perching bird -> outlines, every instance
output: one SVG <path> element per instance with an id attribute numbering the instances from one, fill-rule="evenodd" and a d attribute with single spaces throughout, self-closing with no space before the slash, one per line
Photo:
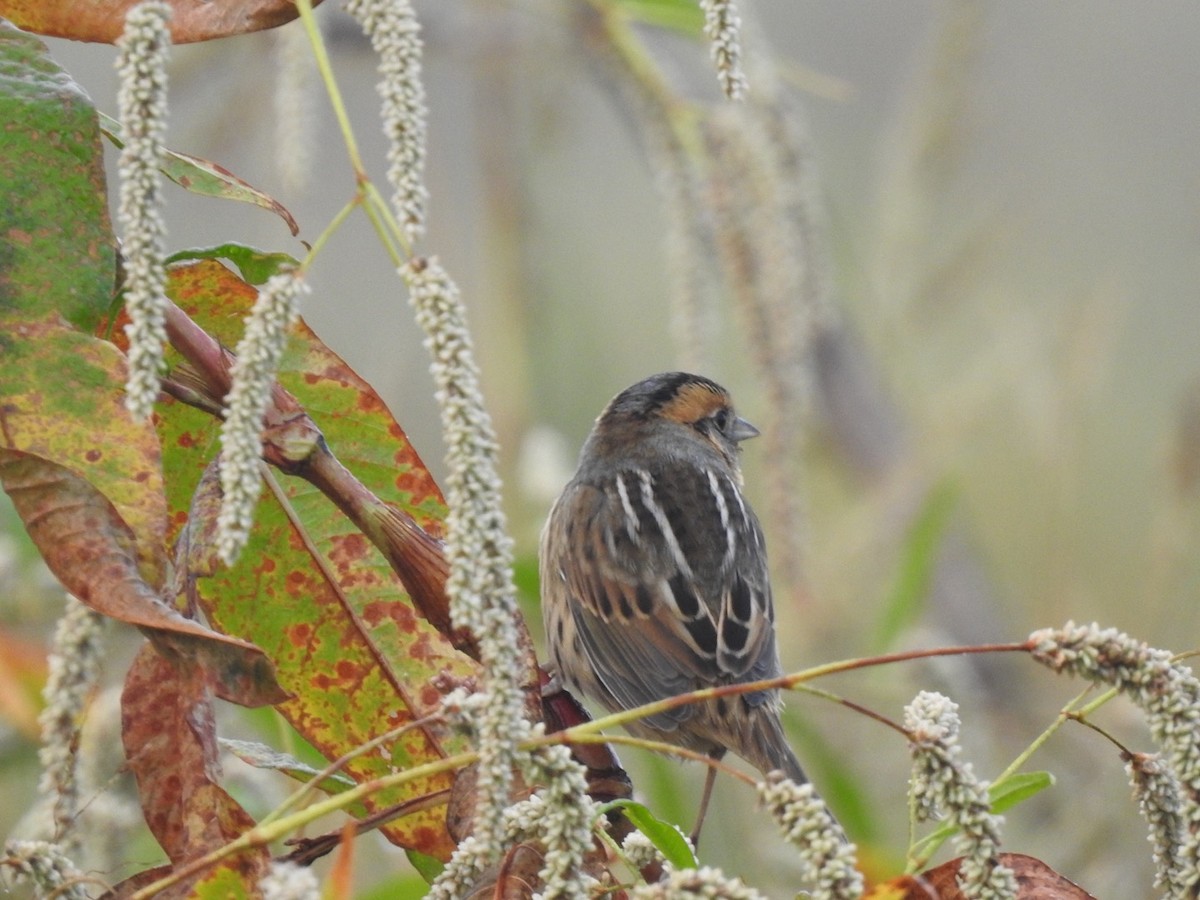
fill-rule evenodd
<path id="1" fill-rule="evenodd" d="M 601 413 L 581 452 L 578 469 L 552 509 L 541 542 L 542 610 L 551 657 L 565 682 L 614 712 L 702 688 L 755 681 L 781 675 L 762 527 L 742 494 L 738 444 L 759 432 L 735 413 L 727 390 L 706 378 L 674 371 L 652 376 L 619 393 Z M 765 773 L 778 768 L 798 783 L 807 780 L 780 727 L 780 694 L 773 689 L 680 706 L 627 726 L 632 733 L 720 757 L 729 749 Z M 715 770 L 710 770 L 701 817 Z"/>

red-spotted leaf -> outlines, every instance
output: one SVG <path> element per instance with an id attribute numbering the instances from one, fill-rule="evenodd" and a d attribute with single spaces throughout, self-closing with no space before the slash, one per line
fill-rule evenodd
<path id="1" fill-rule="evenodd" d="M 111 503 L 80 475 L 31 453 L 0 448 L 0 481 L 47 565 L 67 590 L 96 611 L 141 628 L 164 653 L 199 666 L 221 695 L 252 706 L 278 702 L 286 696 L 273 677 L 270 663 L 259 649 L 241 640 L 213 632 L 167 605 L 138 571 L 134 534 Z"/>
<path id="2" fill-rule="evenodd" d="M 229 843 L 254 826 L 254 820 L 219 786 L 220 770 L 212 699 L 205 682 L 193 668 L 176 666 L 147 645 L 142 648 L 126 676 L 122 700 L 122 737 L 128 763 L 136 779 L 145 819 L 156 839 L 177 868 Z M 267 848 L 255 848 L 229 856 L 214 867 L 184 881 L 171 892 L 182 897 L 202 884 L 220 889 L 215 896 L 251 895 L 271 860 Z M 238 886 L 237 894 L 226 893 L 231 884 Z"/>
<path id="3" fill-rule="evenodd" d="M 216 564 L 212 536 L 219 489 L 214 470 L 205 471 L 217 452 L 217 420 L 175 401 L 163 405 L 160 425 L 173 521 L 186 522 L 187 568 L 196 578 L 197 596 L 214 626 L 260 645 L 275 662 L 281 684 L 295 697 L 279 708 L 308 741 L 333 760 L 370 739 L 437 710 L 444 685 L 476 676 L 478 668 L 417 613 L 399 580 L 378 550 L 327 498 L 307 482 L 277 474 L 259 506 L 250 541 L 232 570 Z M 302 325 L 289 341 L 279 378 L 317 422 L 337 456 L 379 496 L 409 513 L 427 530 L 438 533 L 444 509 L 433 480 L 378 396 Z M 257 292 L 218 262 L 201 261 L 172 267 L 168 292 L 175 302 L 226 346 L 236 346 L 242 321 Z M 465 749 L 462 740 L 415 727 L 381 750 L 355 757 L 344 770 L 359 782 Z M 445 808 L 438 806 L 397 819 L 384 828 L 389 840 L 444 860 L 454 846 L 445 830 Z M 380 792 L 368 804 L 374 811 L 449 790 L 447 775 Z"/>
<path id="4" fill-rule="evenodd" d="M 115 278 L 115 245 L 107 210 L 106 184 L 96 114 L 87 96 L 50 57 L 44 43 L 0 18 L 0 323 L 21 317 L 40 319 L 54 311 L 81 328 L 90 330 L 110 304 Z M 59 4 L 28 0 L 28 6 L 43 10 L 57 8 Z M 13 18 L 0 1 L 0 16 Z M 0 342 L 0 355 L 8 353 Z"/>

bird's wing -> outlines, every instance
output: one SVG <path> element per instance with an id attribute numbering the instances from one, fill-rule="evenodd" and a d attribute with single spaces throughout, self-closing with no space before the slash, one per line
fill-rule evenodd
<path id="1" fill-rule="evenodd" d="M 565 523 L 557 553 L 571 553 L 571 562 L 558 564 L 567 601 L 571 606 L 581 647 L 612 705 L 627 708 L 706 686 L 770 677 L 780 672 L 772 629 L 773 611 L 761 528 L 732 478 L 717 469 L 676 465 L 664 470 L 627 469 L 597 484 L 577 484 L 565 494 L 555 512 Z M 659 727 L 685 720 L 695 708 L 684 706 L 660 717 Z M 768 694 L 748 696 L 752 705 L 766 701 Z"/>

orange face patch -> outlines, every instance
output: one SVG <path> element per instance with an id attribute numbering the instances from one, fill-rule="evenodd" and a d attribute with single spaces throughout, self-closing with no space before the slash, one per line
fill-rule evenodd
<path id="1" fill-rule="evenodd" d="M 675 395 L 661 408 L 661 416 L 683 424 L 692 424 L 712 415 L 720 409 L 729 405 L 729 396 L 723 391 L 714 389 L 714 385 L 698 382 L 690 382 L 681 386 Z"/>

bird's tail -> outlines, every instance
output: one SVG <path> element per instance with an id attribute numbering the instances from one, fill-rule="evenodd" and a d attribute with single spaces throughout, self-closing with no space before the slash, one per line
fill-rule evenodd
<path id="1" fill-rule="evenodd" d="M 808 781 L 798 759 L 792 750 L 784 734 L 778 714 L 766 707 L 761 707 L 750 716 L 751 730 L 745 751 L 740 754 L 765 774 L 776 769 L 782 770 L 787 777 L 798 784 L 802 784 Z"/>

